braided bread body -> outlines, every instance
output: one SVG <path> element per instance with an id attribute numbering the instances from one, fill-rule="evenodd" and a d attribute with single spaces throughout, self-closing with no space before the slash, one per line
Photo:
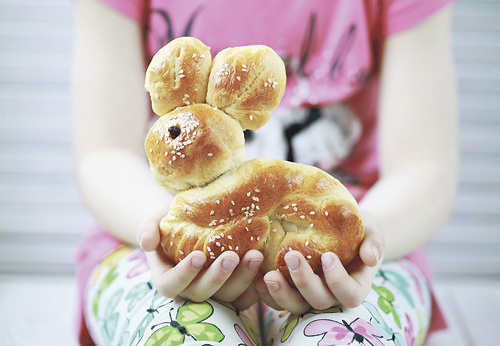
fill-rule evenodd
<path id="1" fill-rule="evenodd" d="M 334 251 L 343 263 L 347 263 L 355 257 L 364 234 L 364 228 L 356 202 L 344 186 L 330 175 L 314 167 L 274 159 L 254 159 L 225 174 L 205 187 L 192 189 L 177 194 L 166 217 L 160 222 L 162 247 L 170 260 L 177 263 L 194 250 L 203 251 L 209 259 L 205 265 L 209 266 L 223 251 L 234 251 L 242 257 L 248 250 L 255 249 L 262 251 L 265 258 L 263 265 L 265 271 L 278 269 L 287 277 L 289 273 L 283 256 L 292 249 L 302 253 L 316 273 L 321 274 L 321 254 L 328 251 Z"/>

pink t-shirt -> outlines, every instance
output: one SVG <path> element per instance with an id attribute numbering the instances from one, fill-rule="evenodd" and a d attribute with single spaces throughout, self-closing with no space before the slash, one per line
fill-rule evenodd
<path id="1" fill-rule="evenodd" d="M 282 102 L 267 126 L 247 136 L 247 156 L 281 158 L 318 166 L 336 177 L 345 184 L 358 201 L 378 179 L 377 140 L 377 108 L 380 59 L 384 39 L 417 25 L 454 0 L 326 0 L 304 1 L 278 0 L 254 0 L 245 2 L 217 0 L 101 0 L 143 26 L 146 34 L 148 58 L 172 39 L 183 36 L 195 36 L 210 47 L 213 56 L 227 47 L 255 44 L 264 44 L 273 48 L 284 60 L 287 71 L 287 86 Z M 91 269 L 89 258 L 97 260 L 109 247 L 116 246 L 116 242 L 102 231 L 90 236 L 93 247 L 82 246 L 79 274 L 80 282 L 84 282 Z M 408 257 L 430 277 L 430 270 L 421 251 L 417 251 Z M 431 331 L 446 326 L 438 308 L 434 310 Z M 100 233 L 102 238 L 101 252 L 95 246 Z"/>

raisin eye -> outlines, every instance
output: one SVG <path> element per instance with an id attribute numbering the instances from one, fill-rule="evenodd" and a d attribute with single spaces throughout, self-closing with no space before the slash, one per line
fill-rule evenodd
<path id="1" fill-rule="evenodd" d="M 173 139 L 174 139 L 179 136 L 180 132 L 181 131 L 179 127 L 175 126 L 173 126 L 168 128 L 168 131 Z"/>

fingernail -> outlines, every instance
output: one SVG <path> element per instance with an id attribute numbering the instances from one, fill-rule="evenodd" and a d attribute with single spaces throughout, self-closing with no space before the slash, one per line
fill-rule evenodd
<path id="1" fill-rule="evenodd" d="M 380 260 L 380 253 L 379 249 L 377 245 L 373 244 L 372 247 L 373 252 L 376 257 L 377 261 Z"/>
<path id="2" fill-rule="evenodd" d="M 263 283 L 256 283 L 255 286 L 256 290 L 260 292 L 266 292 L 268 290 L 265 284 Z"/>
<path id="3" fill-rule="evenodd" d="M 329 269 L 333 267 L 335 261 L 333 256 L 329 253 L 325 253 L 321 255 L 322 264 L 324 269 Z"/>
<path id="4" fill-rule="evenodd" d="M 262 262 L 261 260 L 250 260 L 248 264 L 248 269 L 251 271 L 257 271 L 259 269 Z"/>
<path id="5" fill-rule="evenodd" d="M 200 269 L 203 265 L 204 264 L 206 259 L 204 256 L 200 255 L 195 255 L 191 260 L 191 266 L 197 269 Z"/>
<path id="6" fill-rule="evenodd" d="M 143 250 L 143 246 L 142 245 L 144 237 L 145 237 L 146 231 L 143 231 L 140 235 L 139 241 L 138 244 L 141 249 L 142 250 Z"/>
<path id="7" fill-rule="evenodd" d="M 296 256 L 290 255 L 289 256 L 285 256 L 285 261 L 290 271 L 294 271 L 298 269 L 300 262 L 299 264 L 299 260 Z"/>
<path id="8" fill-rule="evenodd" d="M 279 290 L 280 286 L 279 283 L 271 281 L 265 281 L 266 284 L 268 289 L 271 291 L 275 291 Z"/>
<path id="9" fill-rule="evenodd" d="M 227 258 L 222 261 L 222 268 L 226 271 L 231 271 L 236 267 L 238 263 L 235 259 L 231 258 Z"/>

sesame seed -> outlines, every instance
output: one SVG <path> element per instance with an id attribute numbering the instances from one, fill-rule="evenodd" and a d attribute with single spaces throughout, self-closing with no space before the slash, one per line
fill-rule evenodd
<path id="1" fill-rule="evenodd" d="M 221 246 L 220 242 L 216 242 L 216 244 L 215 242 L 216 246 L 220 246 L 219 247 Z"/>
<path id="2" fill-rule="evenodd" d="M 241 81 L 241 77 L 240 76 L 236 76 L 236 79 L 239 81 Z"/>
<path id="3" fill-rule="evenodd" d="M 183 69 L 180 69 L 179 72 L 179 74 L 182 74 L 184 72 Z"/>
<path id="4" fill-rule="evenodd" d="M 184 252 L 181 250 L 179 250 L 179 253 L 182 255 L 184 255 Z"/>
<path id="5" fill-rule="evenodd" d="M 297 205 L 298 204 L 294 203 L 293 202 L 292 207 L 296 207 Z"/>
<path id="6" fill-rule="evenodd" d="M 243 69 L 244 68 L 247 68 L 247 65 L 246 64 L 242 64 Z"/>
<path id="7" fill-rule="evenodd" d="M 232 240 L 233 239 L 231 235 L 229 235 L 226 237 L 230 240 Z"/>
<path id="8" fill-rule="evenodd" d="M 223 252 L 225 248 L 223 247 L 221 247 L 221 252 Z"/>
<path id="9" fill-rule="evenodd" d="M 235 251 L 238 251 L 239 247 L 240 246 L 236 246 Z"/>
<path id="10" fill-rule="evenodd" d="M 305 219 L 305 215 L 300 215 L 301 220 L 302 219 Z"/>
<path id="11" fill-rule="evenodd" d="M 289 209 L 289 207 L 288 205 L 286 206 L 282 209 L 286 209 L 284 210 Z"/>
<path id="12" fill-rule="evenodd" d="M 184 78 L 186 76 L 184 74 L 180 74 L 179 76 L 180 78 Z"/>
<path id="13" fill-rule="evenodd" d="M 252 235 L 250 238 L 250 241 L 253 241 L 254 239 L 254 237 Z"/>
<path id="14" fill-rule="evenodd" d="M 248 198 L 251 194 L 251 192 L 248 192 L 247 194 Z"/>
<path id="15" fill-rule="evenodd" d="M 214 215 L 215 211 L 213 210 L 211 210 L 210 215 Z"/>
<path id="16" fill-rule="evenodd" d="M 173 246 L 173 242 L 171 240 L 170 245 L 171 248 Z"/>
<path id="17" fill-rule="evenodd" d="M 287 249 L 290 251 L 292 251 L 292 248 L 290 247 Z"/>
<path id="18" fill-rule="evenodd" d="M 311 259 L 313 257 L 311 255 L 307 255 L 307 259 Z"/>
<path id="19" fill-rule="evenodd" d="M 229 250 L 232 250 L 233 249 L 231 245 L 228 246 Z"/>
<path id="20" fill-rule="evenodd" d="M 309 226 L 312 228 L 314 227 L 314 224 L 311 223 Z"/>
<path id="21" fill-rule="evenodd" d="M 220 200 L 216 200 L 216 203 L 219 204 L 220 204 Z"/>
<path id="22" fill-rule="evenodd" d="M 207 156 L 212 157 L 213 155 L 213 153 L 208 153 Z"/>
<path id="23" fill-rule="evenodd" d="M 235 204 L 236 203 L 232 200 L 231 199 L 231 203 L 234 207 Z"/>
<path id="24" fill-rule="evenodd" d="M 207 246 L 207 250 L 210 252 L 211 252 L 211 248 Z"/>
<path id="25" fill-rule="evenodd" d="M 305 244 L 305 246 L 308 246 L 309 245 L 309 241 L 306 241 Z"/>
<path id="26" fill-rule="evenodd" d="M 257 239 L 258 242 L 260 240 L 260 236 L 258 236 Z"/>
<path id="27" fill-rule="evenodd" d="M 328 211 L 325 211 L 325 216 L 328 216 Z"/>
<path id="28" fill-rule="evenodd" d="M 310 215 L 315 215 L 315 213 L 316 212 L 312 211 L 311 210 Z"/>
<path id="29" fill-rule="evenodd" d="M 277 229 L 272 229 L 272 232 L 277 232 Z"/>

